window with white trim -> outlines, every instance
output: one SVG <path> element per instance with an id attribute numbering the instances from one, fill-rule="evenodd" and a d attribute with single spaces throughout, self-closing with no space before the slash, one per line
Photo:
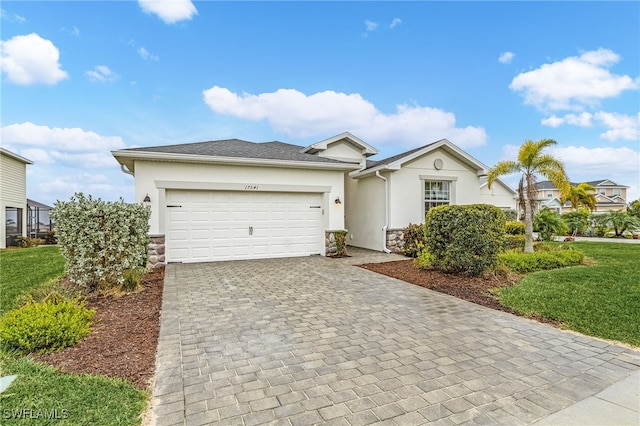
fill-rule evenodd
<path id="1" fill-rule="evenodd" d="M 431 208 L 443 205 L 449 205 L 451 202 L 451 192 L 452 182 L 448 181 L 433 181 L 425 180 L 425 192 L 424 196 L 425 208 L 425 215 Z"/>
<path id="2" fill-rule="evenodd" d="M 621 194 L 621 189 L 617 188 L 614 188 L 613 191 L 613 195 L 616 196 L 620 196 Z"/>

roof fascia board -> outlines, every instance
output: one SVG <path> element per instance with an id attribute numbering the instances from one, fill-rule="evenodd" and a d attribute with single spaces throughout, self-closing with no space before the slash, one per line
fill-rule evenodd
<path id="1" fill-rule="evenodd" d="M 360 163 L 328 163 L 297 161 L 291 161 L 272 159 L 260 159 L 241 157 L 227 157 L 207 156 L 187 154 L 166 153 L 152 152 L 112 151 L 112 155 L 122 164 L 124 162 L 119 159 L 143 160 L 177 162 L 203 163 L 212 164 L 220 164 L 243 165 L 270 167 L 305 168 L 337 170 L 352 170 L 360 168 Z"/>
<path id="2" fill-rule="evenodd" d="M 353 144 L 361 148 L 365 156 L 369 156 L 377 154 L 379 151 L 375 148 L 348 132 L 343 132 L 343 133 L 315 143 L 303 149 L 301 152 L 306 153 L 311 151 L 320 150 L 326 150 L 330 144 L 337 142 L 341 140 L 345 139 L 349 141 Z"/>
<path id="3" fill-rule="evenodd" d="M 379 170 L 400 170 L 403 164 L 427 154 L 441 147 L 451 154 L 464 162 L 468 165 L 472 166 L 476 171 L 477 176 L 483 176 L 487 174 L 487 167 L 483 164 L 463 151 L 455 145 L 446 139 L 442 139 L 423 148 L 409 155 L 402 157 L 391 163 L 379 166 L 375 166 L 360 173 L 357 173 L 352 177 L 357 178 L 364 177 Z"/>
<path id="4" fill-rule="evenodd" d="M 33 161 L 14 153 L 4 148 L 0 148 L 0 152 L 4 155 L 11 158 L 24 163 L 27 164 L 33 164 Z"/>

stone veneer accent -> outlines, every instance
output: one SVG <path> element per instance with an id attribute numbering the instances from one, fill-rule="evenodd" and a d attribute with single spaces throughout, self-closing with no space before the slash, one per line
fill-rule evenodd
<path id="1" fill-rule="evenodd" d="M 337 250 L 336 242 L 334 233 L 339 230 L 326 230 L 325 233 L 325 255 L 328 256 L 332 256 L 336 254 Z"/>
<path id="2" fill-rule="evenodd" d="M 389 250 L 394 253 L 402 254 L 402 250 L 405 244 L 404 238 L 404 234 L 403 229 L 387 229 L 386 240 L 386 245 Z"/>
<path id="3" fill-rule="evenodd" d="M 147 268 L 151 269 L 162 266 L 166 265 L 165 254 L 165 235 L 161 234 L 156 235 L 149 235 L 150 239 L 148 247 L 148 261 Z"/>

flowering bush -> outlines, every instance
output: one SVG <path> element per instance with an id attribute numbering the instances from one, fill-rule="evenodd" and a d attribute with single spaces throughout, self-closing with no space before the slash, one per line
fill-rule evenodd
<path id="1" fill-rule="evenodd" d="M 150 211 L 149 207 L 138 204 L 125 203 L 123 199 L 117 202 L 107 202 L 77 193 L 67 202 L 55 202 L 51 215 L 56 222 L 56 234 L 61 253 L 65 257 L 67 277 L 73 282 L 86 286 L 92 290 L 99 288 L 109 288 L 121 285 L 125 280 L 126 271 L 145 266 L 147 261 L 148 234 Z"/>

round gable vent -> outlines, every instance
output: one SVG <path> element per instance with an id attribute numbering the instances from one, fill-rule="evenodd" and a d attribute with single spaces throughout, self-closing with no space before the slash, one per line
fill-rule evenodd
<path id="1" fill-rule="evenodd" d="M 435 169 L 438 170 L 442 169 L 443 165 L 443 160 L 439 158 L 436 158 L 433 164 Z"/>

